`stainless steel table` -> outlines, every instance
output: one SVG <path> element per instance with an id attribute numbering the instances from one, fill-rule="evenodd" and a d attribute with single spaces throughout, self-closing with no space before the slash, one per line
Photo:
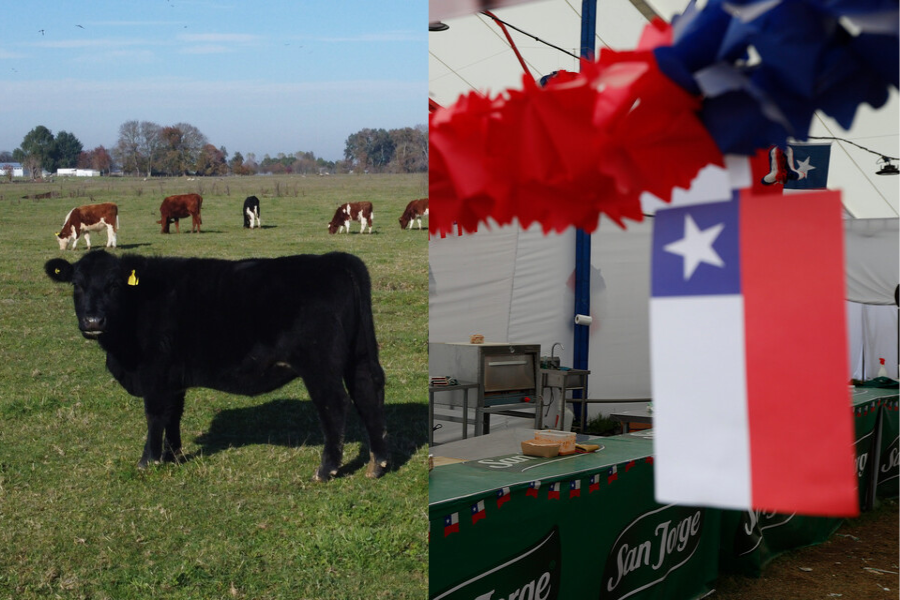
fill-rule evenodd
<path id="1" fill-rule="evenodd" d="M 473 389 L 477 390 L 480 387 L 478 383 L 459 381 L 455 384 L 437 386 L 429 385 L 429 446 L 434 444 L 433 434 L 434 430 L 434 408 L 435 404 L 439 404 L 447 406 L 462 406 L 462 416 L 458 417 L 454 415 L 441 415 L 441 420 L 462 423 L 463 427 L 462 433 L 463 439 L 467 439 L 467 435 L 469 400 L 469 390 Z M 451 392 L 453 391 L 462 391 L 463 397 L 462 403 L 459 404 L 451 399 L 445 402 L 440 402 L 435 399 L 435 394 L 439 392 Z"/>
<path id="2" fill-rule="evenodd" d="M 564 429 L 564 413 L 566 403 L 579 403 L 575 413 L 578 418 L 577 431 L 584 432 L 584 422 L 587 417 L 587 412 L 583 402 L 588 396 L 588 382 L 589 370 L 571 369 L 541 369 L 542 385 L 544 389 L 553 388 L 559 390 L 560 400 L 557 409 L 556 422 L 551 424 L 551 429 Z M 567 398 L 567 392 L 581 391 L 581 398 Z"/>

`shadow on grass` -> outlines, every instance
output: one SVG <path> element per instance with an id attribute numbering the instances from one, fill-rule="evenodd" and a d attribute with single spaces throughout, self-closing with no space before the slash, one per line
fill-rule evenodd
<path id="1" fill-rule="evenodd" d="M 292 399 L 276 399 L 261 405 L 223 410 L 214 416 L 208 431 L 194 440 L 200 447 L 197 453 L 185 456 L 186 461 L 198 455 L 208 456 L 229 448 L 263 444 L 293 447 L 304 446 L 322 446 L 324 442 L 315 408 L 311 401 L 300 401 Z M 423 404 L 408 403 L 404 404 L 389 404 L 385 406 L 385 416 L 391 455 L 391 471 L 395 471 L 408 462 L 418 449 L 427 444 L 427 406 Z M 353 457 L 345 456 L 338 476 L 343 476 L 365 468 L 369 460 L 368 438 L 360 418 L 352 406 L 348 412 L 347 425 L 345 435 L 345 442 L 361 442 L 359 455 Z"/>

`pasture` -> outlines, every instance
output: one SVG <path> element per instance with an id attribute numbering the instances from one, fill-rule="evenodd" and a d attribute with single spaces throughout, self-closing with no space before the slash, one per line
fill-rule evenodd
<path id="1" fill-rule="evenodd" d="M 409 200 L 427 196 L 427 174 L 167 179 L 76 179 L 39 183 L 2 183 L 0 193 L 3 251 L 0 255 L 0 598 L 196 598 L 299 599 L 424 598 L 427 594 L 427 417 L 428 254 L 427 231 L 401 231 L 397 220 Z M 393 467 L 380 481 L 365 478 L 368 449 L 358 415 L 350 410 L 341 476 L 327 484 L 311 482 L 323 444 L 316 414 L 300 379 L 271 394 L 250 398 L 201 389 L 189 390 L 182 427 L 186 462 L 137 470 L 146 428 L 141 400 L 128 395 L 107 372 L 99 345 L 80 336 L 74 316 L 71 286 L 54 284 L 43 274 L 44 261 L 60 255 L 72 261 L 85 254 L 83 238 L 74 252 L 60 252 L 54 237 L 71 207 L 94 202 L 117 202 L 120 224 L 117 253 L 230 258 L 263 257 L 344 250 L 364 259 L 372 275 L 375 324 L 386 378 L 386 413 Z M 182 220 L 181 234 L 162 235 L 157 221 L 163 196 L 193 192 L 203 195 L 202 234 L 190 234 L 190 219 Z M 375 216 L 374 233 L 329 235 L 326 225 L 341 201 L 373 201 Z M 260 197 L 262 230 L 242 228 L 241 204 L 249 194 Z M 106 231 L 91 234 L 93 249 L 106 246 Z"/>

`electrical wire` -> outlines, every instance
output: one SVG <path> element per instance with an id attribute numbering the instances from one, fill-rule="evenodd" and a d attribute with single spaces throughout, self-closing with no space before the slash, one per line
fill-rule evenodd
<path id="1" fill-rule="evenodd" d="M 806 136 L 810 139 L 832 140 L 837 141 L 848 143 L 868 152 L 889 160 L 896 160 L 900 161 L 900 158 L 888 156 L 880 152 L 877 152 L 854 142 L 846 139 L 837 137 L 815 136 Z"/>
<path id="2" fill-rule="evenodd" d="M 548 42 L 513 25 L 500 19 L 488 11 L 482 11 L 482 13 L 491 18 L 500 24 L 513 29 L 516 31 L 532 38 L 536 41 L 562 52 L 580 61 L 580 57 L 566 50 Z M 516 49 L 516 53 L 518 57 L 518 52 Z"/>

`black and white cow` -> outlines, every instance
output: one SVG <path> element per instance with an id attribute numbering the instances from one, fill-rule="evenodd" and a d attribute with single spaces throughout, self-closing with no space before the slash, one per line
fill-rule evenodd
<path id="1" fill-rule="evenodd" d="M 204 387 L 230 393 L 254 395 L 270 392 L 301 376 L 318 412 L 324 436 L 324 447 L 315 480 L 328 480 L 336 474 L 341 463 L 346 411 L 352 399 L 368 433 L 371 460 L 366 475 L 379 478 L 389 467 L 383 404 L 385 379 L 379 360 L 371 303 L 371 283 L 365 264 L 352 254 L 338 253 L 229 261 L 217 259 L 147 257 L 136 255 L 117 257 L 102 250 L 92 252 L 73 264 L 57 257 L 44 265 L 50 279 L 73 284 L 76 317 L 83 337 L 97 340 L 106 354 L 107 369 L 130 394 L 143 398 L 147 425 L 147 440 L 138 466 L 176 458 L 181 450 L 180 424 L 187 388 Z"/>
<path id="2" fill-rule="evenodd" d="M 254 229 L 254 227 L 261 228 L 260 211 L 260 204 L 259 199 L 255 196 L 251 196 L 246 198 L 243 204 L 243 216 L 244 228 Z"/>

